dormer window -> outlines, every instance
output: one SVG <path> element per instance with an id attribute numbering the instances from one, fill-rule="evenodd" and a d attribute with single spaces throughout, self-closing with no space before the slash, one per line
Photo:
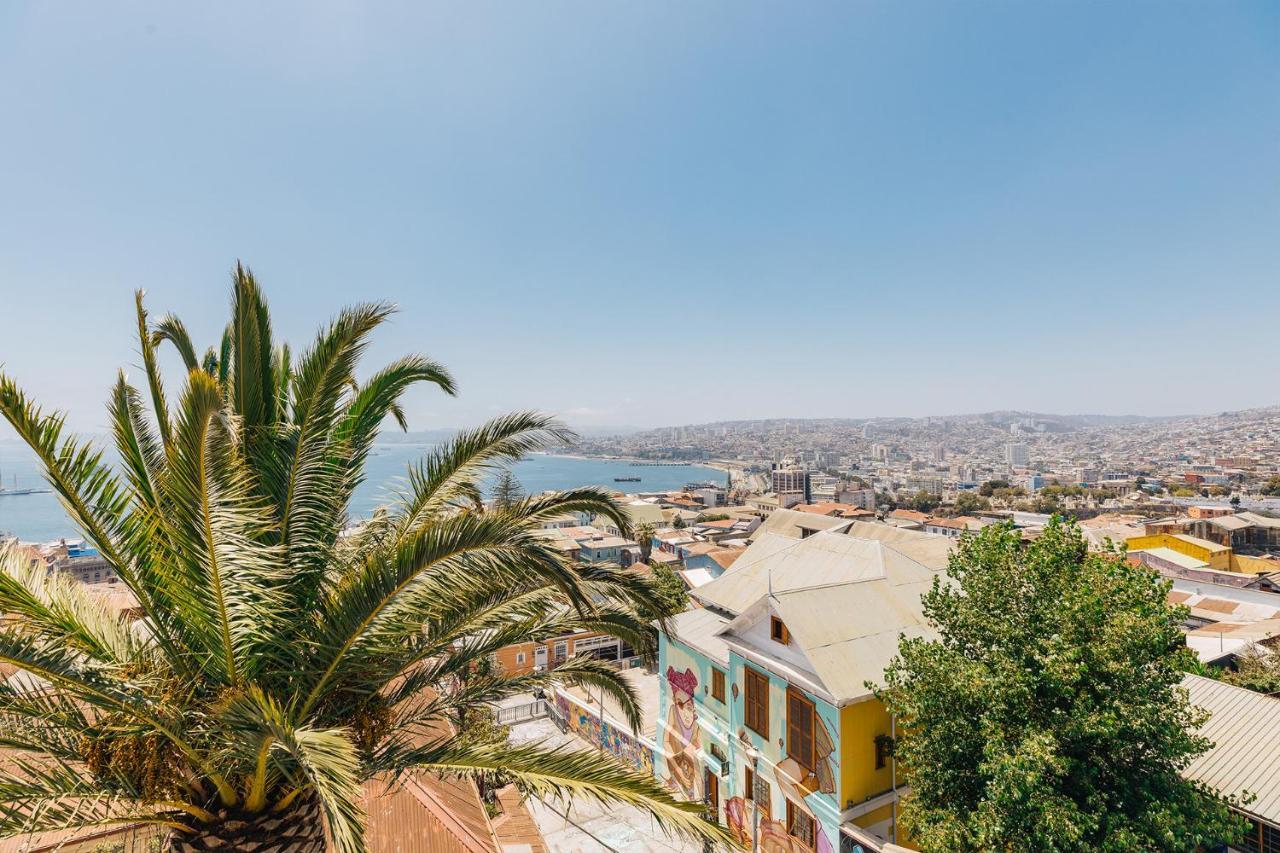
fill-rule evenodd
<path id="1" fill-rule="evenodd" d="M 782 620 L 775 616 L 771 616 L 770 621 L 770 633 L 771 639 L 783 645 L 789 644 L 790 636 L 789 632 Z"/>

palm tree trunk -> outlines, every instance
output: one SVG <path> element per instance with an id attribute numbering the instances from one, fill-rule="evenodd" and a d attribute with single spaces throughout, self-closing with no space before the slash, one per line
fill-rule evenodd
<path id="1" fill-rule="evenodd" d="M 252 815 L 223 812 L 219 814 L 220 819 L 217 823 L 193 825 L 191 833 L 173 832 L 167 839 L 165 845 L 166 853 L 204 853 L 208 851 L 256 853 L 326 853 L 325 828 L 319 804 L 313 796 L 295 804 L 283 812 Z"/>

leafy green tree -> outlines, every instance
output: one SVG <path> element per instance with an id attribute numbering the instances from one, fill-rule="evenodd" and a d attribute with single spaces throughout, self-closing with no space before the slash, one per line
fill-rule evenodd
<path id="1" fill-rule="evenodd" d="M 957 495 L 955 503 L 955 509 L 961 514 L 990 508 L 990 501 L 982 496 L 971 491 L 964 491 Z"/>
<path id="2" fill-rule="evenodd" d="M 1269 496 L 1280 496 L 1280 475 L 1272 475 L 1260 489 L 1261 494 Z"/>
<path id="3" fill-rule="evenodd" d="M 516 676 L 475 671 L 477 663 L 514 640 L 601 629 L 643 649 L 654 644 L 648 614 L 664 602 L 656 584 L 614 567 L 574 566 L 538 534 L 542 520 L 575 511 L 599 513 L 627 531 L 627 513 L 604 490 L 588 488 L 541 495 L 497 511 L 475 512 L 481 486 L 497 469 L 572 436 L 551 418 L 531 413 L 511 414 L 455 436 L 409 469 L 405 495 L 352 532 L 347 511 L 383 419 L 403 420 L 398 403 L 405 389 L 424 382 L 454 394 L 454 382 L 443 366 L 411 355 L 370 373 L 356 370 L 371 334 L 392 311 L 379 303 L 343 310 L 296 359 L 272 338 L 270 312 L 251 272 L 236 266 L 230 323 L 219 346 L 199 356 L 182 323 L 171 315 L 153 324 L 137 297 L 137 325 L 147 399 L 120 374 L 107 406 L 120 466 L 108 464 L 104 451 L 65 434 L 63 417 L 42 412 L 6 375 L 0 375 L 0 412 L 36 454 L 68 513 L 137 600 L 141 625 L 122 624 L 86 588 L 6 555 L 0 566 L 0 661 L 47 682 L 47 692 L 4 692 L 0 744 L 13 749 L 0 772 L 0 835 L 128 823 L 163 826 L 170 850 L 320 851 L 328 839 L 342 853 L 365 849 L 362 785 L 374 777 L 392 783 L 417 770 L 482 777 L 500 768 L 527 791 L 637 804 L 674 831 L 719 842 L 725 835 L 699 818 L 699 805 L 677 803 L 654 779 L 592 754 L 461 738 L 453 725 L 468 709 L 565 678 L 608 692 L 638 725 L 636 694 L 613 668 L 584 655 L 550 673 Z M 157 345 L 172 343 L 188 371 L 172 406 L 157 365 Z"/>
<path id="4" fill-rule="evenodd" d="M 1236 658 L 1236 670 L 1221 671 L 1218 675 L 1221 680 L 1234 685 L 1270 695 L 1280 695 L 1280 653 L 1263 653 L 1257 650 L 1252 650 Z"/>
<path id="5" fill-rule="evenodd" d="M 1007 489 L 1010 485 L 1009 481 L 1000 479 L 986 481 L 979 486 L 979 495 L 986 497 L 991 497 L 994 493 L 996 489 Z"/>
<path id="6" fill-rule="evenodd" d="M 1211 744 L 1193 733 L 1206 714 L 1190 705 L 1180 681 L 1190 657 L 1180 629 L 1186 610 L 1166 604 L 1169 583 L 1147 568 L 1130 566 L 1115 554 L 1090 553 L 1077 526 L 1054 520 L 1037 540 L 1024 546 L 1019 532 L 1008 525 L 994 525 L 963 539 L 949 561 L 950 582 L 936 578 L 922 605 L 938 637 L 902 639 L 898 656 L 887 669 L 881 696 L 899 724 L 895 753 L 912 788 L 900 816 L 922 848 L 931 851 L 1013 850 L 1186 851 L 1239 837 L 1244 825 L 1216 793 L 1179 773 Z"/>
<path id="7" fill-rule="evenodd" d="M 677 513 L 672 522 L 672 529 L 685 529 L 687 525 L 682 516 Z"/>
<path id="8" fill-rule="evenodd" d="M 920 512 L 929 512 L 936 508 L 941 502 L 941 496 L 920 490 L 911 498 L 910 503 L 911 508 Z"/>
<path id="9" fill-rule="evenodd" d="M 659 603 L 653 614 L 655 618 L 664 619 L 688 609 L 689 603 L 688 591 L 684 582 L 669 565 L 662 563 L 653 563 L 651 567 L 654 579 L 658 592 Z"/>

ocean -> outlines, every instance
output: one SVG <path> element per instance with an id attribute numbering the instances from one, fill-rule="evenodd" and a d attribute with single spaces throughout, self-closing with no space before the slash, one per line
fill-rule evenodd
<path id="1" fill-rule="evenodd" d="M 535 454 L 513 465 L 512 471 L 527 492 L 595 485 L 627 492 L 674 490 L 690 482 L 726 483 L 726 473 L 699 465 L 657 466 L 633 466 L 626 461 Z M 54 493 L 0 496 L 0 534 L 15 535 L 23 541 L 42 542 L 79 536 Z M 351 509 L 353 519 L 368 517 L 376 507 L 391 502 L 397 491 L 406 487 L 406 469 L 434 445 L 425 444 L 388 444 L 376 446 L 368 462 L 365 482 L 356 490 Z M 25 446 L 14 442 L 0 442 L 0 478 L 6 488 L 26 488 L 47 488 L 35 458 Z M 614 483 L 614 477 L 642 477 L 641 482 Z"/>

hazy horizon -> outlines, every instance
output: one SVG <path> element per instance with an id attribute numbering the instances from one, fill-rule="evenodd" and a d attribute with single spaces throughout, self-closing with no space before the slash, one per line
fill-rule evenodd
<path id="1" fill-rule="evenodd" d="M 533 407 L 582 428 L 644 428 L 775 417 L 889 418 L 1006 410 L 1171 416 L 1272 406 L 1280 395 L 1255 376 L 1280 318 L 1280 100 L 1280 4 L 882 3 L 745 6 L 730 3 L 605 5 L 554 1 L 542 4 L 393 4 L 374 8 L 338 2 L 190 6 L 9 3 L 0 9 L 0 99 L 11 130 L 0 141 L 6 203 L 0 210 L 0 365 L 46 408 L 67 410 L 72 428 L 98 433 L 117 366 L 139 379 L 131 291 L 144 287 L 152 315 L 179 314 L 202 348 L 216 340 L 228 315 L 229 271 L 238 257 L 254 268 L 273 307 L 278 336 L 298 349 L 342 304 L 389 299 L 402 309 L 367 353 L 366 372 L 408 351 L 423 351 L 455 371 L 459 399 L 419 388 L 404 405 L 413 430 L 470 426 L 500 412 Z M 177 356 L 165 349 L 166 372 L 176 386 Z"/>

